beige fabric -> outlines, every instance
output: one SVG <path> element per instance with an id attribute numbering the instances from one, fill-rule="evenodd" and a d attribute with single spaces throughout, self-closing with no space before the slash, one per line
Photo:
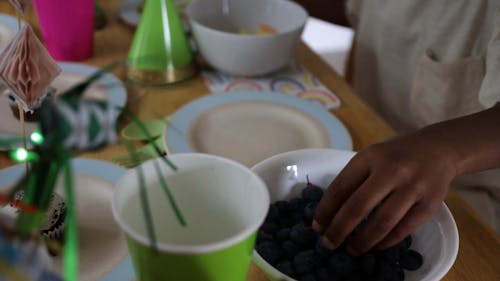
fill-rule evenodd
<path id="1" fill-rule="evenodd" d="M 356 30 L 356 51 L 354 55 L 354 81 L 357 92 L 371 105 L 395 128 L 401 133 L 408 132 L 429 124 L 472 113 L 488 108 L 500 100 L 500 0 L 452 0 L 430 1 L 408 0 L 349 0 L 347 4 L 347 14 Z M 489 223 L 500 231 L 499 211 L 500 170 L 493 170 L 477 175 L 471 175 L 457 179 L 456 185 L 468 195 L 467 199 Z"/>

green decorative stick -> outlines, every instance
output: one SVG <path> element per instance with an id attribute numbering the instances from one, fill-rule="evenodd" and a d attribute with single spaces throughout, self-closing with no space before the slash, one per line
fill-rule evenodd
<path id="1" fill-rule="evenodd" d="M 165 180 L 162 176 L 162 173 L 160 168 L 157 162 L 154 162 L 154 164 L 160 183 L 161 186 L 166 195 L 173 210 L 180 224 L 185 227 L 187 224 L 180 210 L 172 193 Z"/>
<path id="2" fill-rule="evenodd" d="M 64 277 L 66 281 L 76 281 L 78 277 L 78 266 L 79 260 L 77 218 L 76 204 L 73 192 L 73 181 L 70 160 L 72 151 L 82 151 L 95 149 L 116 141 L 116 122 L 115 118 L 117 109 L 99 101 L 82 101 L 81 96 L 85 89 L 94 81 L 101 77 L 104 73 L 122 63 L 118 63 L 95 73 L 86 80 L 72 88 L 58 98 L 44 100 L 40 109 L 40 124 L 41 131 L 32 136 L 34 147 L 33 151 L 19 149 L 11 153 L 12 158 L 20 162 L 31 162 L 32 166 L 29 174 L 25 175 L 14 187 L 9 193 L 9 198 L 13 198 L 16 190 L 25 189 L 22 203 L 31 209 L 22 209 L 16 221 L 14 231 L 22 237 L 29 237 L 38 231 L 41 224 L 45 218 L 45 213 L 49 207 L 59 173 L 64 172 L 64 183 L 67 205 L 65 222 Z M 157 243 L 143 170 L 139 165 L 138 170 L 138 182 L 141 201 L 148 234 L 153 249 L 157 249 Z M 159 182 L 179 222 L 183 226 L 187 225 L 171 191 L 162 175 L 159 163 L 155 162 L 155 169 L 159 178 Z M 161 150 L 154 142 L 150 133 L 141 121 L 129 110 L 119 108 L 130 117 L 153 145 L 156 151 L 161 155 Z M 176 171 L 178 167 L 163 155 L 162 162 L 172 170 Z M 133 146 L 130 142 L 127 146 L 134 160 L 139 160 Z M 0 145 L 9 145 L 19 141 L 18 137 L 7 140 L 3 140 Z M 106 137 L 96 137 L 101 130 L 108 130 L 101 135 Z M 91 114 L 80 114 L 86 112 Z"/>
<path id="3" fill-rule="evenodd" d="M 146 137 L 148 142 L 152 144 L 154 148 L 158 155 L 162 155 L 163 154 L 160 148 L 154 143 L 154 139 L 141 120 L 140 120 L 129 110 L 125 108 L 123 110 L 134 123 L 136 123 L 139 128 L 144 134 Z M 176 165 L 170 161 L 167 157 L 161 157 L 161 158 L 172 170 L 176 171 L 177 169 Z"/>
<path id="4" fill-rule="evenodd" d="M 79 258 L 78 239 L 77 216 L 73 191 L 73 182 L 71 164 L 69 160 L 69 155 L 63 159 L 66 159 L 64 166 L 65 194 L 67 203 L 66 212 L 65 235 L 64 260 L 64 279 L 67 281 L 76 281 L 78 278 L 78 268 Z"/>
<path id="5" fill-rule="evenodd" d="M 160 184 L 165 193 L 174 212 L 181 226 L 188 226 L 173 195 L 166 182 L 163 178 L 159 166 L 155 161 L 155 167 L 159 178 Z M 124 112 L 132 119 L 132 121 L 136 123 L 139 128 L 147 138 L 147 139 L 153 146 L 158 154 L 158 155 L 162 155 L 160 148 L 156 145 L 153 138 L 141 120 L 140 120 L 132 113 L 128 110 L 124 108 Z M 177 167 L 165 156 L 160 157 L 172 170 L 176 171 Z M 139 160 L 137 156 L 132 160 L 136 161 Z M 131 156 L 134 157 L 134 155 Z"/>
<path id="6" fill-rule="evenodd" d="M 143 213 L 145 220 L 146 228 L 149 240 L 150 240 L 152 249 L 157 250 L 156 233 L 155 235 L 154 224 L 152 218 L 151 209 L 150 211 L 147 195 L 147 191 L 145 183 L 143 168 L 139 165 L 137 168 L 139 189 L 140 195 L 141 205 Z M 134 161 L 138 161 L 139 158 L 132 143 L 130 142 L 126 142 L 126 146 Z"/>
<path id="7" fill-rule="evenodd" d="M 21 212 L 15 226 L 16 232 L 22 236 L 29 237 L 32 233 L 36 231 L 45 218 L 45 214 L 44 213 L 48 207 L 57 180 L 57 176 L 60 170 L 61 166 L 58 159 L 51 159 L 42 154 L 39 161 L 34 163 L 29 175 L 26 175 L 27 179 L 25 189 L 25 193 L 22 200 L 24 204 L 36 206 L 41 211 L 35 214 L 29 213 Z"/>

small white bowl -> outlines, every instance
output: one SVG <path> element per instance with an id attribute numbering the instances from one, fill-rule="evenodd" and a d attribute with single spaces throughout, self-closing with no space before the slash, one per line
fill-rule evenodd
<path id="1" fill-rule="evenodd" d="M 299 40 L 308 16 L 307 12 L 299 5 L 291 1 L 283 0 L 193 0 L 187 8 L 186 13 L 199 51 L 208 64 L 220 71 L 234 75 L 249 76 L 263 75 L 277 70 L 285 66 L 291 59 L 295 48 Z M 278 32 L 274 34 L 257 35 L 241 34 L 242 30 L 254 32 L 263 24 L 270 26 Z"/>
<path id="2" fill-rule="evenodd" d="M 288 152 L 271 157 L 257 164 L 252 168 L 265 182 L 269 190 L 272 202 L 279 200 L 287 200 L 300 196 L 301 191 L 307 182 L 306 176 L 315 184 L 326 188 L 354 155 L 355 152 L 329 149 L 306 149 Z M 421 226 L 412 233 L 413 242 L 411 248 L 422 254 L 424 261 L 422 267 L 415 271 L 405 271 L 405 281 L 437 281 L 444 277 L 454 263 L 458 250 L 459 241 L 458 232 L 454 219 L 447 206 L 443 203 L 440 209 L 428 222 Z M 273 280 L 295 281 L 296 280 L 283 274 L 266 262 L 258 253 L 254 250 L 254 262 Z"/>

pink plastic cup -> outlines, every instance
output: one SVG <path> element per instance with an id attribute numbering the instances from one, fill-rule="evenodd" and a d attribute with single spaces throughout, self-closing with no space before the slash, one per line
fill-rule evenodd
<path id="1" fill-rule="evenodd" d="M 80 61 L 91 57 L 93 53 L 94 15 L 94 0 L 35 0 L 35 7 L 46 48 L 55 60 L 64 61 Z"/>

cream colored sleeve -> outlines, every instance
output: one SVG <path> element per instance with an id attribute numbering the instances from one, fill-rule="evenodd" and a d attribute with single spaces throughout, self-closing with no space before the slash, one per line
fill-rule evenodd
<path id="1" fill-rule="evenodd" d="M 484 78 L 480 89 L 479 96 L 479 101 L 484 107 L 488 108 L 500 101 L 500 18 L 497 18 L 493 35 L 492 39 L 488 45 L 487 52 L 485 58 L 486 74 Z M 500 15 L 500 12 L 496 14 Z"/>

